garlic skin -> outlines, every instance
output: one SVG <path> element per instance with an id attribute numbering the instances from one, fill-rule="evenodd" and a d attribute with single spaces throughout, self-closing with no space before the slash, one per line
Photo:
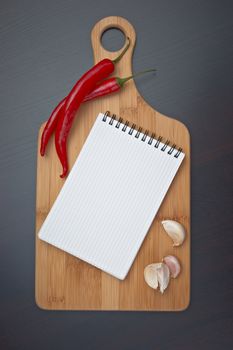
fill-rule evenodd
<path id="1" fill-rule="evenodd" d="M 186 234 L 184 227 L 179 223 L 173 220 L 163 220 L 162 223 L 163 227 L 166 232 L 171 238 L 173 241 L 173 246 L 180 246 L 183 242 L 185 238 Z"/>
<path id="2" fill-rule="evenodd" d="M 181 268 L 180 264 L 178 260 L 175 256 L 169 255 L 163 258 L 163 262 L 168 266 L 170 273 L 170 274 L 172 278 L 176 278 L 179 274 L 181 270 Z"/>
<path id="3" fill-rule="evenodd" d="M 160 288 L 160 292 L 163 294 L 164 291 L 168 286 L 170 279 L 170 271 L 168 267 L 165 263 L 161 262 L 163 263 L 154 263 L 149 265 L 145 267 L 144 272 L 144 277 L 146 282 L 151 288 L 155 289 Z"/>

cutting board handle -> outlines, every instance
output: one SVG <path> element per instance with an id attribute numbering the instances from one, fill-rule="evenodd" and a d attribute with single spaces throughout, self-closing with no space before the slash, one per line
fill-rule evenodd
<path id="1" fill-rule="evenodd" d="M 128 50 L 122 59 L 119 66 L 124 67 L 130 67 L 130 69 L 120 69 L 121 74 L 131 74 L 132 70 L 131 69 L 131 62 L 134 48 L 136 40 L 136 34 L 134 29 L 130 22 L 129 22 L 124 18 L 116 16 L 110 16 L 102 19 L 96 23 L 92 30 L 91 35 L 92 45 L 93 49 L 94 61 L 96 63 L 105 58 L 113 59 L 118 56 L 122 48 L 120 50 L 113 52 L 108 51 L 102 46 L 101 41 L 102 36 L 105 31 L 111 28 L 116 28 L 121 30 L 125 35 L 125 40 L 128 36 L 131 42 Z"/>

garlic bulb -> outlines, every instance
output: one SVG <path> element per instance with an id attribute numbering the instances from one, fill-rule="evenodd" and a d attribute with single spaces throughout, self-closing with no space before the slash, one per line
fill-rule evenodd
<path id="1" fill-rule="evenodd" d="M 181 268 L 180 264 L 178 260 L 175 256 L 169 255 L 163 258 L 163 262 L 168 266 L 170 273 L 170 274 L 172 278 L 176 278 L 179 275 Z"/>
<path id="2" fill-rule="evenodd" d="M 179 223 L 175 221 L 171 220 L 166 220 L 162 221 L 162 223 L 163 226 L 168 235 L 172 238 L 173 242 L 173 246 L 178 246 L 182 244 L 185 238 L 185 230 L 183 226 Z"/>
<path id="3" fill-rule="evenodd" d="M 149 265 L 145 267 L 144 272 L 144 277 L 146 282 L 151 288 L 155 289 L 160 288 L 160 291 L 162 294 L 167 287 L 169 283 L 170 279 L 170 273 L 169 269 L 167 265 L 163 263 L 155 263 Z"/>

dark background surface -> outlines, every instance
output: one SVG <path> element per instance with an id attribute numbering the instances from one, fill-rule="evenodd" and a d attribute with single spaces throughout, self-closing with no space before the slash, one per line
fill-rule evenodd
<path id="1" fill-rule="evenodd" d="M 116 349 L 129 350 L 180 349 L 233 349 L 232 250 L 233 246 L 232 215 L 233 143 L 232 139 L 233 123 L 233 62 L 233 5 L 232 1 L 191 0 L 163 1 L 82 1 L 73 0 L 63 1 L 16 1 L 0 0 L 0 166 L 0 339 L 0 349 Z M 81 74 L 93 64 L 90 37 L 91 28 L 100 19 L 109 15 L 119 15 L 127 18 L 135 27 L 137 34 L 137 44 L 133 61 L 134 72 L 156 66 L 158 74 L 137 79 L 137 86 L 142 96 L 157 110 L 184 122 L 190 130 L 192 141 L 192 282 L 191 303 L 187 311 L 178 313 L 110 312 L 49 312 L 38 309 L 34 300 L 34 238 L 36 153 L 38 127 L 49 115 L 53 106 L 63 97 Z M 105 42 L 111 48 L 121 44 L 117 34 L 108 34 Z"/>

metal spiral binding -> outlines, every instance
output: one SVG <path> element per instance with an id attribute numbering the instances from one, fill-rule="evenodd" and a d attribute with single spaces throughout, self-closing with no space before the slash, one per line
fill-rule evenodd
<path id="1" fill-rule="evenodd" d="M 124 124 L 123 122 L 123 118 L 120 117 L 118 120 L 115 114 L 110 115 L 110 111 L 106 111 L 102 119 L 103 122 L 106 122 L 108 117 L 110 118 L 109 125 L 113 125 L 114 121 L 116 121 L 116 123 L 115 127 L 119 129 L 122 124 L 123 124 L 121 131 L 125 132 L 127 129 L 127 127 L 131 127 L 128 133 L 130 135 L 132 135 L 135 130 L 136 130 L 135 138 L 139 138 L 141 133 L 142 133 L 142 127 L 136 127 L 136 124 L 132 124 L 132 126 L 129 126 L 130 122 L 126 120 Z M 149 137 L 150 137 L 147 144 L 152 145 L 153 141 L 155 140 L 156 142 L 154 146 L 155 148 L 159 148 L 159 146 L 162 141 L 162 136 L 158 136 L 158 139 L 155 139 L 156 134 L 154 133 L 153 133 L 149 136 L 149 132 L 147 129 L 143 134 L 143 135 L 140 141 L 145 142 L 148 136 Z M 177 151 L 176 147 L 176 143 L 175 145 L 174 142 L 166 154 L 171 155 L 175 150 L 176 152 L 174 155 L 175 158 L 178 158 L 182 151 L 182 149 L 180 146 Z M 164 152 L 165 152 L 171 141 L 167 140 L 166 141 L 163 146 L 159 149 Z"/>

